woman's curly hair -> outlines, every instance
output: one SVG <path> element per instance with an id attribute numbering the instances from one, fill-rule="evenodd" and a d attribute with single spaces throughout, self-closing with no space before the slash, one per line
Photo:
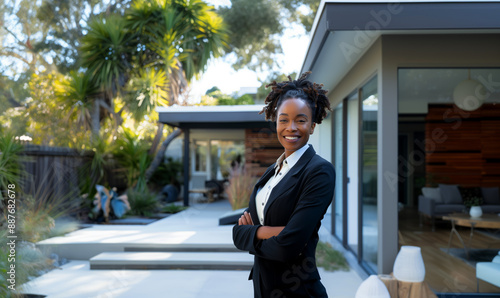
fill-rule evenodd
<path id="1" fill-rule="evenodd" d="M 288 76 L 289 81 L 285 81 L 278 83 L 275 81 L 265 86 L 267 87 L 272 86 L 272 91 L 267 96 L 265 100 L 265 106 L 259 114 L 265 113 L 266 120 L 276 121 L 277 111 L 282 102 L 287 99 L 294 98 L 299 98 L 304 100 L 311 109 L 313 122 L 320 124 L 327 115 L 327 111 L 331 111 L 329 99 L 326 96 L 327 90 L 322 89 L 323 85 L 311 82 L 306 78 L 312 73 L 309 71 L 304 73 L 296 80 L 292 80 L 290 76 Z"/>

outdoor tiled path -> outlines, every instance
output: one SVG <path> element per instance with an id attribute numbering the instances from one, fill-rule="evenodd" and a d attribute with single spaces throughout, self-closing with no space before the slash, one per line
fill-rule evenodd
<path id="1" fill-rule="evenodd" d="M 46 240 L 42 244 L 55 247 L 61 244 L 77 255 L 78 247 L 94 248 L 86 253 L 91 257 L 75 260 L 26 284 L 25 293 L 41 294 L 53 297 L 160 297 L 188 298 L 203 297 L 214 298 L 253 297 L 252 283 L 248 279 L 249 270 L 90 270 L 89 259 L 97 254 L 102 248 L 104 251 L 123 251 L 123 247 L 132 245 L 159 247 L 163 245 L 170 246 L 174 244 L 194 246 L 208 244 L 212 247 L 217 244 L 226 247 L 232 243 L 231 226 L 218 226 L 218 218 L 230 210 L 229 204 L 225 200 L 209 204 L 199 204 L 185 211 L 148 225 L 125 226 L 121 225 L 100 225 L 74 232 L 66 236 Z M 362 279 L 355 271 L 335 272 L 326 272 L 320 267 L 322 279 L 330 297 L 353 297 Z M 327 231 L 322 228 L 321 238 L 332 241 Z"/>

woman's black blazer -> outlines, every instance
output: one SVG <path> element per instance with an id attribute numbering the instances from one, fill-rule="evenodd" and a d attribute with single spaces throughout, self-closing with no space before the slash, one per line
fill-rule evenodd
<path id="1" fill-rule="evenodd" d="M 310 146 L 288 173 L 273 189 L 265 207 L 265 226 L 286 226 L 279 235 L 265 240 L 257 240 L 255 236 L 259 225 L 255 203 L 256 191 L 266 183 L 275 172 L 274 165 L 270 166 L 255 186 L 251 196 L 248 210 L 251 214 L 254 225 L 234 225 L 233 230 L 233 240 L 236 247 L 241 250 L 248 251 L 255 256 L 253 268 L 250 277 L 254 283 L 255 297 L 327 297 L 325 288 L 319 281 L 320 277 L 316 267 L 315 258 L 315 253 L 321 221 L 333 198 L 335 183 L 335 171 L 332 164 L 316 154 L 315 150 Z"/>

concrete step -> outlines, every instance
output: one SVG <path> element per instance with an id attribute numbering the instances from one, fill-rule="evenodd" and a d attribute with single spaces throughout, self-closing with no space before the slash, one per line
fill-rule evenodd
<path id="1" fill-rule="evenodd" d="M 60 258 L 65 258 L 73 260 L 87 260 L 101 253 L 108 252 L 193 252 L 241 252 L 231 243 L 129 243 L 102 243 L 90 242 L 88 243 L 80 242 L 74 243 L 37 243 L 37 247 L 47 254 L 54 253 L 58 254 Z"/>
<path id="2" fill-rule="evenodd" d="M 217 252 L 124 252 L 104 252 L 90 259 L 90 270 L 111 270 L 124 269 L 147 270 L 160 270 L 173 269 L 196 270 L 250 270 L 253 264 L 253 256 L 244 252 L 227 252 L 223 253 Z"/>
<path id="3" fill-rule="evenodd" d="M 195 244 L 197 243 L 188 244 L 190 243 L 172 244 L 144 244 L 136 243 L 136 244 L 125 246 L 124 249 L 125 252 L 242 252 L 231 243 L 223 243 L 217 244 L 205 243 Z"/>

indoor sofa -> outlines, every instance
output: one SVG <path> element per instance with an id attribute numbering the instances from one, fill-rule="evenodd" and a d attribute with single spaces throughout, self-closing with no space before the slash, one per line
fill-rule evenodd
<path id="1" fill-rule="evenodd" d="M 483 203 L 481 206 L 483 213 L 500 213 L 500 187 L 461 188 L 457 185 L 439 184 L 439 186 L 435 188 L 426 187 L 422 188 L 422 195 L 419 196 L 418 209 L 422 220 L 422 216 L 427 216 L 431 218 L 433 231 L 435 227 L 435 219 L 453 213 L 460 213 L 468 211 L 463 201 L 463 194 L 467 191 L 475 191 L 477 196 L 481 196 L 483 199 Z"/>

